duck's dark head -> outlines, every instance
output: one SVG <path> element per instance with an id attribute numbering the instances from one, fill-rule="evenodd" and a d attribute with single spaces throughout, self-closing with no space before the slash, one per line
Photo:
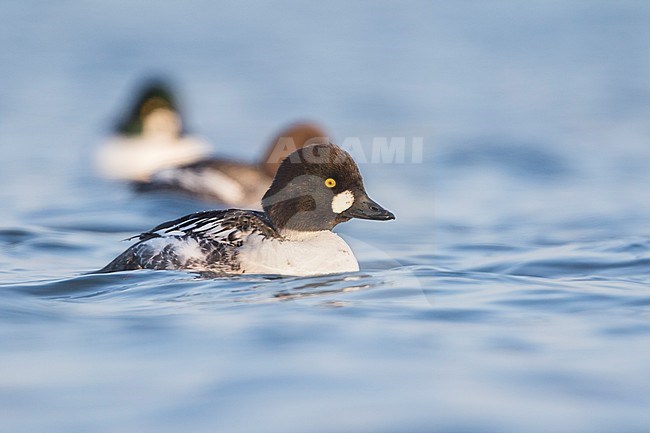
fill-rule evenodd
<path id="1" fill-rule="evenodd" d="M 352 218 L 379 220 L 391 220 L 395 218 L 393 214 L 369 198 L 365 190 L 359 169 L 350 155 L 332 143 L 312 145 L 299 149 L 292 153 L 281 163 L 271 186 L 262 200 L 263 208 L 275 226 L 281 230 L 311 231 L 330 230 L 335 226 Z"/>
<path id="2" fill-rule="evenodd" d="M 271 141 L 265 154 L 260 163 L 262 170 L 270 177 L 274 177 L 282 161 L 290 154 L 294 151 L 309 145 L 320 144 L 329 144 L 329 134 L 317 124 L 309 122 L 292 123 L 280 131 Z"/>
<path id="3" fill-rule="evenodd" d="M 131 109 L 117 126 L 116 132 L 123 135 L 131 136 L 140 135 L 148 129 L 159 129 L 175 131 L 174 133 L 178 135 L 182 134 L 182 120 L 179 113 L 177 102 L 171 89 L 167 84 L 160 80 L 151 80 L 143 85 L 133 101 Z"/>

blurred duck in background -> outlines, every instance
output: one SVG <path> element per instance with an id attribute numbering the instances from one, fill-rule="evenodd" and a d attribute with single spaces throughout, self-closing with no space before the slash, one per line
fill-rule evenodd
<path id="1" fill-rule="evenodd" d="M 258 161 L 249 163 L 227 159 L 214 158 L 204 159 L 191 163 L 157 171 L 147 180 L 136 183 L 137 189 L 141 191 L 169 191 L 191 196 L 198 199 L 223 205 L 255 209 L 259 209 L 261 200 L 268 189 L 282 160 L 297 149 L 313 144 L 329 144 L 328 134 L 318 125 L 308 122 L 290 124 L 278 133 L 270 142 L 264 155 Z"/>
<path id="2" fill-rule="evenodd" d="M 155 171 L 197 161 L 210 153 L 210 147 L 207 142 L 199 138 L 185 134 L 182 120 L 177 103 L 169 87 L 163 82 L 157 80 L 148 82 L 142 89 L 132 108 L 126 117 L 118 123 L 114 136 L 99 149 L 96 156 L 96 165 L 101 174 L 107 178 L 132 181 L 147 181 Z"/>

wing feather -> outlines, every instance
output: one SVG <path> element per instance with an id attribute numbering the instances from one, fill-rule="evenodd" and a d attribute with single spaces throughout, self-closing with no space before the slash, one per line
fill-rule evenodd
<path id="1" fill-rule="evenodd" d="M 277 238 L 281 237 L 263 212 L 234 209 L 198 212 L 159 225 L 150 230 L 139 235 L 139 241 L 98 272 L 110 272 L 124 270 L 148 268 L 153 269 L 192 269 L 213 270 L 227 272 L 235 272 L 240 268 L 235 258 L 238 254 L 237 249 L 248 235 L 255 233 L 267 238 Z"/>
<path id="2" fill-rule="evenodd" d="M 279 237 L 279 235 L 265 214 L 261 212 L 236 209 L 197 212 L 159 225 L 150 230 L 139 235 L 141 241 L 159 237 L 164 237 L 168 236 L 209 238 L 214 241 L 227 241 L 232 234 L 238 232 L 242 234 L 253 231 L 258 231 L 261 235 L 272 238 Z"/>

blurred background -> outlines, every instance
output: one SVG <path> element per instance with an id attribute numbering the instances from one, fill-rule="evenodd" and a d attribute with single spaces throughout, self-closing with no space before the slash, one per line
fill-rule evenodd
<path id="1" fill-rule="evenodd" d="M 328 4 L 293 2 L 246 2 L 238 5 L 197 1 L 160 6 L 145 2 L 71 2 L 49 4 L 27 2 L 3 4 L 0 61 L 0 144 L 10 164 L 2 169 L 2 182 L 13 186 L 4 192 L 5 209 L 33 208 L 52 195 L 68 201 L 60 192 L 68 180 L 92 174 L 88 165 L 96 145 L 110 132 L 117 118 L 126 110 L 143 80 L 153 77 L 167 78 L 179 95 L 189 130 L 210 140 L 216 153 L 244 158 L 259 154 L 269 136 L 281 126 L 298 118 L 320 121 L 339 143 L 348 137 L 402 136 L 424 137 L 425 161 L 449 147 L 480 145 L 489 150 L 460 156 L 470 165 L 475 158 L 518 159 L 518 149 L 555 146 L 575 152 L 575 159 L 615 149 L 626 165 L 647 165 L 648 115 L 650 110 L 648 6 L 643 2 L 530 2 L 525 5 L 510 1 L 464 2 L 340 2 Z M 494 153 L 485 143 L 501 146 Z M 515 148 L 513 156 L 502 148 Z"/>
<path id="2" fill-rule="evenodd" d="M 650 255 L 650 3 L 646 1 L 432 1 L 224 2 L 78 1 L 36 2 L 0 2 L 0 286 L 0 381 L 1 431 L 244 431 L 567 431 L 647 431 L 650 424 L 648 293 Z M 127 275 L 86 276 L 127 247 L 120 240 L 177 216 L 214 205 L 183 199 L 134 193 L 127 184 L 103 179 L 96 173 L 93 156 L 134 101 L 142 83 L 152 77 L 166 79 L 177 93 L 188 131 L 209 141 L 215 154 L 249 161 L 258 158 L 277 129 L 295 120 L 313 120 L 327 128 L 335 142 L 358 139 L 369 152 L 376 137 L 422 138 L 422 161 L 384 164 L 359 163 L 370 196 L 396 214 L 394 223 L 350 222 L 337 228 L 356 250 L 363 271 L 354 282 L 346 278 L 197 280 L 183 273 L 135 273 Z"/>

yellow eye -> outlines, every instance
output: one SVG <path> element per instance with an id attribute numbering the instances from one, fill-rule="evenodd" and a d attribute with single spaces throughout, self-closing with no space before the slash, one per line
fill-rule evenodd
<path id="1" fill-rule="evenodd" d="M 334 179 L 330 178 L 329 178 L 325 180 L 325 185 L 329 188 L 333 188 L 336 186 L 336 182 Z"/>

